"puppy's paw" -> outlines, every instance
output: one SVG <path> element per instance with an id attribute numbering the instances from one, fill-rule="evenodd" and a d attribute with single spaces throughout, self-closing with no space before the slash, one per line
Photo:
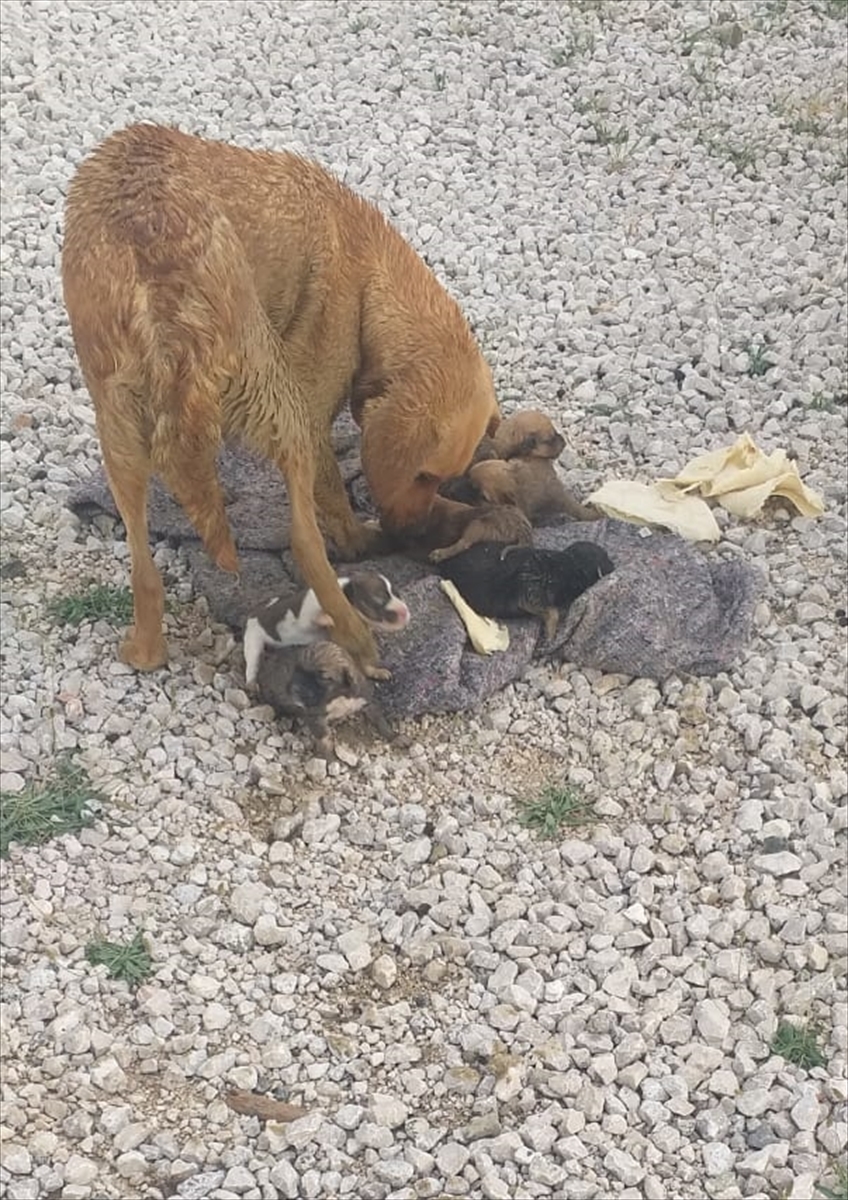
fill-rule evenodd
<path id="1" fill-rule="evenodd" d="M 374 665 L 367 665 L 363 667 L 363 673 L 369 678 L 376 680 L 380 680 L 384 681 L 392 678 L 391 671 L 385 668 Z"/>
<path id="2" fill-rule="evenodd" d="M 432 551 L 428 556 L 430 562 L 437 564 L 450 557 L 448 550 L 448 548 L 440 548 Z"/>

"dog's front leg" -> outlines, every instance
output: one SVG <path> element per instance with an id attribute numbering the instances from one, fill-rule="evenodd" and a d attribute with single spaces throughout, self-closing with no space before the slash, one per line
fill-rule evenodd
<path id="1" fill-rule="evenodd" d="M 315 479 L 314 448 L 301 444 L 290 447 L 280 465 L 286 481 L 291 509 L 291 550 L 306 584 L 313 589 L 322 608 L 332 619 L 331 637 L 353 656 L 363 673 L 372 678 L 384 679 L 389 677 L 389 672 L 377 666 L 377 648 L 372 632 L 364 620 L 348 602 L 329 563 L 323 538 L 317 522 L 314 497 Z"/>
<path id="2" fill-rule="evenodd" d="M 318 519 L 327 537 L 332 540 L 342 560 L 348 561 L 389 552 L 389 542 L 377 523 L 359 521 L 354 515 L 328 432 L 326 437 L 321 437 L 317 447 L 314 493 Z"/>

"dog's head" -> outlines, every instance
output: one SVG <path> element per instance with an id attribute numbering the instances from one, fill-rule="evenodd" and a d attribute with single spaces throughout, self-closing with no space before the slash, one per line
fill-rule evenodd
<path id="1" fill-rule="evenodd" d="M 502 421 L 494 435 L 494 442 L 500 457 L 504 459 L 521 458 L 532 458 L 555 459 L 561 454 L 565 447 L 565 440 L 545 414 L 536 410 L 524 410 Z"/>
<path id="2" fill-rule="evenodd" d="M 514 475 L 508 463 L 500 459 L 493 459 L 478 463 L 471 467 L 468 473 L 469 479 L 487 502 L 494 505 L 515 504 L 517 499 Z"/>
<path id="3" fill-rule="evenodd" d="M 461 362 L 453 375 L 450 361 L 390 382 L 383 394 L 367 401 L 363 407 L 361 455 L 364 473 L 385 530 L 408 535 L 423 532 L 440 484 L 465 472 L 483 435 L 496 431 L 500 421 L 490 370 L 480 355 L 471 372 Z"/>

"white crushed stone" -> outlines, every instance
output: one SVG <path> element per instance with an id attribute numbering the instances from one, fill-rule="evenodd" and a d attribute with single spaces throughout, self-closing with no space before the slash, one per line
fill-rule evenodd
<path id="1" fill-rule="evenodd" d="M 109 801 L 92 827 L 0 863 L 3 1096 L 0 1191 L 11 1200 L 254 1198 L 657 1200 L 807 1200 L 848 1148 L 845 847 L 846 229 L 846 25 L 828 0 L 588 3 L 150 3 L 5 0 L 3 74 L 1 562 L 20 559 L 26 574 L 2 582 L 2 790 L 17 791 L 60 751 L 74 750 Z M 584 494 L 613 474 L 654 479 L 749 430 L 766 451 L 783 445 L 828 504 L 825 517 L 808 521 L 778 506 L 746 525 L 721 514 L 721 553 L 757 562 L 769 579 L 750 650 L 732 671 L 711 680 L 635 681 L 537 666 L 477 714 L 410 724 L 411 750 L 355 740 L 335 763 L 312 759 L 302 737 L 250 705 L 229 668 L 230 633 L 210 624 L 177 551 L 155 547 L 171 598 L 169 670 L 141 678 L 115 661 L 116 632 L 107 621 L 64 630 L 45 619 L 45 604 L 89 579 L 126 582 L 128 559 L 121 529 L 104 517 L 85 527 L 62 506 L 69 486 L 98 463 L 97 439 L 60 299 L 58 268 L 64 188 L 80 157 L 110 130 L 146 117 L 237 142 L 310 152 L 386 210 L 463 304 L 493 365 L 503 406 L 541 405 L 568 434 L 568 478 Z M 604 819 L 589 829 L 542 842 L 516 823 L 514 800 L 562 778 L 581 785 Z M 139 927 L 147 936 L 154 972 L 134 995 L 84 958 L 93 937 L 128 940 Z M 805 1072 L 769 1050 L 780 1019 L 820 1023 L 825 1065 Z M 311 1110 L 290 1125 L 235 1114 L 222 1099 L 232 1086 L 266 1091 Z M 762 376 L 748 371 L 758 351 L 773 364 Z"/>

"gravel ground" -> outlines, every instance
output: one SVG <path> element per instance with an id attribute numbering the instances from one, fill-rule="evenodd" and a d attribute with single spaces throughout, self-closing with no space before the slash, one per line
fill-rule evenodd
<path id="1" fill-rule="evenodd" d="M 3 791 L 43 777 L 59 753 L 72 749 L 106 798 L 92 826 L 34 849 L 15 846 L 2 866 L 3 1094 L 0 1195 L 14 1199 L 107 1197 L 654 1200 L 813 1199 L 815 1182 L 831 1182 L 848 1144 L 846 962 L 846 32 L 844 0 L 700 3 L 226 3 L 6 3 L 3 28 L 2 267 Z M 240 690 L 225 629 L 211 626 L 174 549 L 157 547 L 172 601 L 170 669 L 142 679 L 115 662 L 116 630 L 106 621 L 70 630 L 47 619 L 45 606 L 89 580 L 126 582 L 127 554 L 120 526 L 81 526 L 62 506 L 69 486 L 99 461 L 92 415 L 74 359 L 58 285 L 62 198 L 74 165 L 108 131 L 141 117 L 174 122 L 209 136 L 312 153 L 385 209 L 463 303 L 491 360 L 505 411 L 522 402 L 544 407 L 569 435 L 568 478 L 582 492 L 617 474 L 648 481 L 749 430 L 766 451 L 784 445 L 828 504 L 823 518 L 803 521 L 777 505 L 746 526 L 727 518 L 718 554 L 742 554 L 768 575 L 752 647 L 732 672 L 710 680 L 633 681 L 564 667 L 535 669 L 475 716 L 410 723 L 411 749 L 391 750 L 348 730 L 341 759 L 327 766 Z M 514 803 L 553 782 L 579 785 L 601 819 L 545 840 L 519 824 Z M 85 960 L 91 939 L 127 940 L 144 930 L 154 970 L 136 992 Z M 291 1125 L 234 1113 L 223 1100 L 231 1086 L 266 1091 L 310 1110 Z M 824 1064 L 806 1071 L 770 1049 L 779 1020 L 818 1026 Z"/>

